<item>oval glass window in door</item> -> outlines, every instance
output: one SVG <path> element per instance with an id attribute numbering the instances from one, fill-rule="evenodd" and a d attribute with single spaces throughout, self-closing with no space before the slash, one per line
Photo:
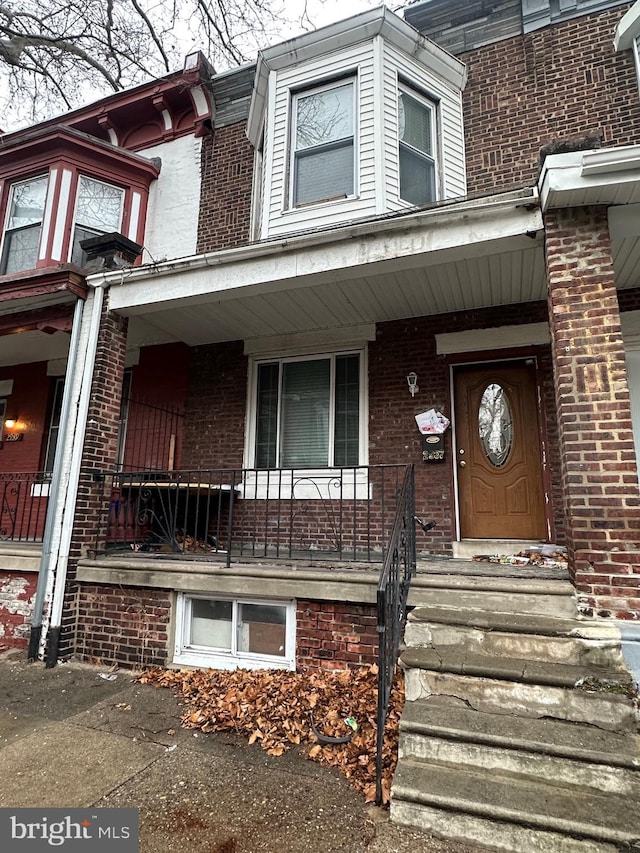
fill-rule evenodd
<path id="1" fill-rule="evenodd" d="M 513 422 L 511 408 L 506 394 L 503 387 L 496 383 L 491 383 L 485 388 L 480 401 L 478 416 L 478 422 L 479 436 L 487 459 L 491 465 L 497 468 L 503 466 L 508 460 L 513 444 Z"/>

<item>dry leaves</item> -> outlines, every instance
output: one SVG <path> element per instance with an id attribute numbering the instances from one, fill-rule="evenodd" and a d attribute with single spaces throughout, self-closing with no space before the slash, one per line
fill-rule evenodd
<path id="1" fill-rule="evenodd" d="M 280 670 L 204 670 L 186 671 L 152 669 L 141 674 L 137 679 L 142 683 L 172 688 L 187 708 L 182 716 L 182 726 L 189 728 L 197 728 L 205 732 L 231 730 L 247 736 L 250 744 L 258 743 L 270 755 L 279 756 L 293 746 L 300 746 L 312 760 L 338 767 L 356 788 L 363 793 L 367 802 L 375 801 L 376 729 L 377 703 L 377 669 L 376 665 L 340 672 L 315 671 L 303 674 Z M 397 760 L 398 726 L 404 700 L 403 676 L 398 672 L 391 695 L 383 751 L 383 798 L 388 803 L 393 774 Z M 353 730 L 344 722 L 349 716 L 356 719 L 357 729 L 347 744 L 321 744 L 312 730 L 311 714 L 318 734 L 340 738 Z"/>

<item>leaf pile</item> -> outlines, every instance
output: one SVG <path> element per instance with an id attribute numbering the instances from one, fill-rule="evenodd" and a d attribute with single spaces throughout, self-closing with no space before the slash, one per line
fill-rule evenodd
<path id="1" fill-rule="evenodd" d="M 312 760 L 337 767 L 364 796 L 367 802 L 375 801 L 376 727 L 378 669 L 374 666 L 338 672 L 314 671 L 304 674 L 280 670 L 147 670 L 138 677 L 139 682 L 175 690 L 186 709 L 181 718 L 183 727 L 199 729 L 204 732 L 232 731 L 245 735 L 251 744 L 258 743 L 270 755 L 279 756 L 293 746 L 302 748 Z M 385 803 L 389 801 L 391 783 L 397 760 L 398 726 L 404 700 L 403 676 L 398 672 L 391 694 L 383 747 L 383 798 Z M 313 726 L 320 736 L 343 738 L 351 733 L 349 743 L 325 743 L 314 734 Z M 358 725 L 355 733 L 344 720 L 352 716 Z"/>

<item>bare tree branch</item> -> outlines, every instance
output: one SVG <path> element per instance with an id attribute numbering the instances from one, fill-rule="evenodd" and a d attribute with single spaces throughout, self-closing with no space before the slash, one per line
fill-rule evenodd
<path id="1" fill-rule="evenodd" d="M 281 9 L 286 0 L 0 0 L 0 112 L 3 124 L 38 120 L 82 103 L 163 75 L 172 69 L 181 67 L 184 53 L 195 48 L 202 50 L 214 66 L 219 70 L 255 59 L 258 49 L 279 40 L 286 20 Z M 311 24 L 305 5 L 304 24 Z"/>

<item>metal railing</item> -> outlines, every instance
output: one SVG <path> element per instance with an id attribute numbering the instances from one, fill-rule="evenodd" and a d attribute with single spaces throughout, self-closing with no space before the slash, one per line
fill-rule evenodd
<path id="1" fill-rule="evenodd" d="M 108 517 L 99 527 L 107 535 L 95 544 L 97 552 L 121 550 L 207 557 L 223 556 L 229 566 L 232 559 L 257 558 L 382 562 L 386 542 L 391 536 L 398 497 L 405 477 L 406 464 L 311 470 L 295 469 L 222 469 L 171 471 L 122 471 L 109 474 L 106 484 L 110 494 Z"/>
<path id="2" fill-rule="evenodd" d="M 51 476 L 48 472 L 18 473 L 4 473 L 0 474 L 0 541 L 25 542 L 41 543 L 43 539 Z"/>
<path id="3" fill-rule="evenodd" d="M 380 576 L 377 593 L 378 632 L 379 638 L 378 691 L 376 761 L 376 804 L 381 805 L 383 801 L 382 781 L 383 777 L 385 731 L 390 697 L 392 691 L 399 650 L 405 623 L 407 600 L 410 583 L 416 572 L 414 467 L 408 466 L 398 498 L 395 517 Z"/>

